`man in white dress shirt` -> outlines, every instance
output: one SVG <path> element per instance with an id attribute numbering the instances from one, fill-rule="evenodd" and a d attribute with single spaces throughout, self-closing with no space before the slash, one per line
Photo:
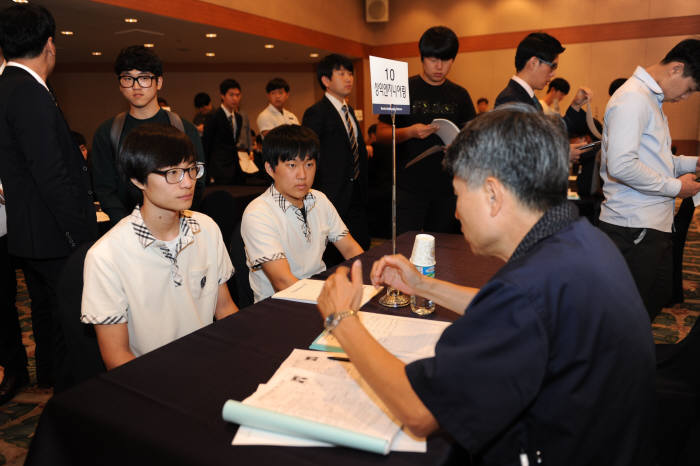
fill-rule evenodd
<path id="1" fill-rule="evenodd" d="M 602 151 L 601 175 L 605 200 L 601 207 L 600 228 L 609 235 L 621 250 L 629 266 L 652 321 L 672 294 L 672 231 L 675 197 L 686 198 L 700 192 L 696 172 L 700 169 L 698 157 L 674 156 L 671 151 L 671 138 L 666 117 L 662 108 L 663 102 L 676 102 L 686 99 L 700 87 L 700 39 L 687 39 L 676 45 L 660 63 L 644 68 L 638 66 L 633 75 L 615 93 L 606 106 Z"/>
<path id="2" fill-rule="evenodd" d="M 274 78 L 267 83 L 266 87 L 266 91 L 269 103 L 267 107 L 258 115 L 257 120 L 258 130 L 263 138 L 271 129 L 284 124 L 289 124 L 300 125 L 297 117 L 290 111 L 283 108 L 289 97 L 290 86 L 283 78 Z"/>

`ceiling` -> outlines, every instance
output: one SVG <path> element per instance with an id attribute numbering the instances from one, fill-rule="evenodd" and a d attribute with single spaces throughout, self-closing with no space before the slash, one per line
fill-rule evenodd
<path id="1" fill-rule="evenodd" d="M 112 63 L 121 48 L 129 45 L 151 43 L 155 45 L 154 50 L 165 63 L 205 63 L 209 64 L 238 63 L 314 63 L 319 59 L 308 56 L 314 52 L 325 56 L 329 51 L 263 37 L 160 16 L 84 0 L 39 0 L 41 4 L 50 10 L 57 23 L 56 43 L 58 50 L 58 60 L 60 64 L 92 63 L 101 64 Z M 125 23 L 124 18 L 137 18 L 137 23 Z M 60 35 L 63 30 L 73 31 L 73 36 Z M 217 38 L 205 38 L 206 33 L 217 33 Z M 263 48 L 268 42 L 276 46 L 271 49 Z M 205 52 L 215 52 L 215 57 L 206 57 Z M 92 56 L 94 51 L 102 52 L 101 56 Z M 12 4 L 11 0 L 2 0 L 6 4 Z"/>

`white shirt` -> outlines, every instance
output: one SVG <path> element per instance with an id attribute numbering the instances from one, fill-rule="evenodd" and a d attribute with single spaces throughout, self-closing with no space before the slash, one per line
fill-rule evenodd
<path id="1" fill-rule="evenodd" d="M 102 324 L 127 323 L 130 349 L 135 356 L 139 356 L 212 323 L 216 306 L 219 285 L 226 282 L 234 271 L 219 229 L 212 219 L 201 213 L 184 211 L 180 221 L 180 234 L 175 256 L 167 247 L 166 242 L 154 238 L 144 223 L 138 207 L 129 216 L 124 218 L 90 248 L 85 259 L 81 319 L 83 323 Z"/>
<path id="2" fill-rule="evenodd" d="M 513 80 L 523 87 L 530 97 L 533 98 L 534 96 L 534 91 L 530 85 L 525 81 L 521 78 L 515 75 L 510 78 Z"/>
<path id="3" fill-rule="evenodd" d="M 235 112 L 233 112 L 229 111 L 222 103 L 221 108 L 224 112 L 228 120 L 230 118 L 234 134 L 234 140 L 236 136 L 235 134 L 237 130 L 237 125 L 235 116 Z"/>
<path id="4" fill-rule="evenodd" d="M 28 67 L 22 64 L 12 61 L 6 62 L 6 66 L 14 66 L 22 69 L 26 71 L 33 77 L 45 88 L 50 92 L 45 82 L 35 71 Z"/>
<path id="5" fill-rule="evenodd" d="M 349 135 L 349 128 L 348 130 L 345 114 L 342 108 L 344 104 L 348 106 L 348 115 L 350 111 L 350 106 L 345 103 L 345 102 L 338 99 L 334 96 L 327 92 L 326 91 L 325 95 L 330 101 L 336 109 L 340 116 Z M 353 128 L 356 140 L 359 142 L 357 126 L 351 115 L 349 118 Z"/>
<path id="6" fill-rule="evenodd" d="M 558 100 L 554 100 L 551 106 L 546 103 L 543 99 L 538 99 L 543 109 L 544 115 L 550 115 L 557 116 L 561 117 L 560 109 Z"/>
<path id="7" fill-rule="evenodd" d="M 606 108 L 602 144 L 601 175 L 605 200 L 602 205 L 600 219 L 614 225 L 635 228 L 650 228 L 665 232 L 672 230 L 675 197 L 681 189 L 681 182 L 677 177 L 683 174 L 695 172 L 697 157 L 675 156 L 671 154 L 671 140 L 667 119 L 662 109 L 664 95 L 658 84 L 642 67 L 637 67 L 632 77 L 625 82 L 609 101 Z"/>
<path id="8" fill-rule="evenodd" d="M 241 226 L 241 232 L 245 245 L 250 284 L 257 302 L 275 293 L 274 288 L 262 269 L 262 264 L 273 260 L 286 259 L 294 276 L 299 279 L 307 278 L 326 269 L 322 256 L 328 242 L 335 242 L 348 234 L 348 230 L 332 204 L 323 193 L 312 189 L 305 198 L 306 222 L 300 210 L 289 202 L 272 186 L 248 205 L 243 215 Z"/>
<path id="9" fill-rule="evenodd" d="M 258 132 L 268 131 L 278 126 L 289 124 L 298 125 L 300 124 L 296 116 L 291 112 L 283 108 L 281 113 L 270 103 L 263 111 L 261 111 L 257 118 Z"/>

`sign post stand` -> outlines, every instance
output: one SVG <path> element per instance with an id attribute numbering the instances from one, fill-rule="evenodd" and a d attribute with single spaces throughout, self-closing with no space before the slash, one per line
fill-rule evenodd
<path id="1" fill-rule="evenodd" d="M 396 133 L 395 118 L 397 113 L 402 114 L 410 114 L 410 104 L 408 94 L 408 68 L 407 63 L 370 56 L 370 72 L 372 87 L 373 114 L 390 114 L 392 123 L 392 173 L 393 177 L 392 188 L 392 253 L 396 255 L 397 213 L 396 187 L 397 183 L 396 152 Z M 385 295 L 379 299 L 379 303 L 386 307 L 395 308 L 407 306 L 410 300 L 408 296 L 389 286 Z"/>

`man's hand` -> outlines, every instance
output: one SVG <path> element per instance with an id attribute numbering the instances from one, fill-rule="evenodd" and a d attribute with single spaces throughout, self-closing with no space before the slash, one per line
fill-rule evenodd
<path id="1" fill-rule="evenodd" d="M 412 138 L 423 139 L 427 138 L 429 136 L 434 133 L 439 129 L 437 125 L 431 125 L 433 124 L 428 125 L 417 123 L 410 126 Z"/>
<path id="2" fill-rule="evenodd" d="M 321 292 L 317 300 L 317 306 L 321 314 L 324 318 L 334 312 L 346 311 L 351 309 L 358 310 L 360 306 L 362 298 L 362 267 L 359 259 L 354 261 L 350 270 L 350 281 L 348 278 L 348 268 L 343 266 L 339 267 L 334 274 L 327 279 Z"/>
<path id="3" fill-rule="evenodd" d="M 583 150 L 577 149 L 580 147 L 588 143 L 584 142 L 581 142 L 579 143 L 574 143 L 570 144 L 570 151 L 569 155 L 571 163 L 575 163 L 579 161 L 581 154 L 585 152 L 585 150 Z"/>
<path id="4" fill-rule="evenodd" d="M 591 90 L 585 87 L 581 87 L 577 92 L 572 101 L 571 105 L 577 112 L 584 105 L 593 98 L 593 94 Z"/>
<path id="5" fill-rule="evenodd" d="M 409 295 L 420 295 L 417 289 L 421 284 L 423 277 L 404 255 L 394 255 L 392 256 L 385 256 L 374 263 L 371 271 L 370 278 L 374 285 L 387 285 Z"/>
<path id="6" fill-rule="evenodd" d="M 682 175 L 678 179 L 682 182 L 681 188 L 676 197 L 682 198 L 686 198 L 694 195 L 700 192 L 700 183 L 696 181 L 696 173 L 690 173 Z"/>

